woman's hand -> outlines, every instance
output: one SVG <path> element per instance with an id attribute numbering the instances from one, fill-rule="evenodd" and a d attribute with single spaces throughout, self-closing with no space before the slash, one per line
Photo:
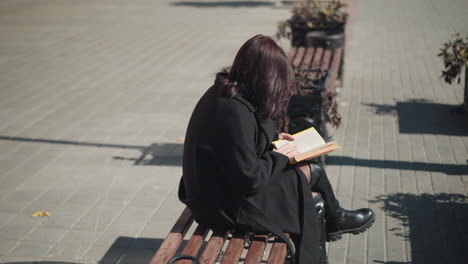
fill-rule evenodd
<path id="1" fill-rule="evenodd" d="M 287 133 L 280 133 L 278 136 L 279 139 L 281 140 L 285 139 L 283 140 L 293 141 L 295 140 L 293 136 Z"/>
<path id="2" fill-rule="evenodd" d="M 288 157 L 288 158 L 292 158 L 300 153 L 298 151 L 298 146 L 288 143 L 284 145 L 277 149 L 272 150 L 279 153 L 280 153 Z"/>

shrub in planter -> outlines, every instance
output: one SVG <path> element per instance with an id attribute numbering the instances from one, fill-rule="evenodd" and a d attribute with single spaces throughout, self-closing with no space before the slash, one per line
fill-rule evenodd
<path id="1" fill-rule="evenodd" d="M 341 117 L 337 110 L 337 103 L 335 94 L 326 91 L 326 87 L 329 77 L 329 71 L 304 69 L 295 68 L 296 78 L 296 84 L 297 90 L 295 95 L 293 95 L 289 103 L 288 114 L 279 121 L 282 123 L 282 131 L 288 131 L 291 133 L 295 133 L 310 127 L 314 126 L 321 135 L 327 140 L 331 137 L 326 128 L 326 123 L 330 123 L 333 127 L 338 127 L 341 122 Z"/>
<path id="2" fill-rule="evenodd" d="M 457 83 L 461 83 L 461 78 L 462 70 L 465 70 L 464 97 L 464 101 L 462 107 L 459 109 L 462 110 L 466 113 L 468 113 L 468 46 L 468 32 L 464 38 L 457 34 L 453 35 L 453 39 L 443 44 L 443 48 L 439 49 L 442 51 L 437 55 L 442 58 L 444 64 L 445 70 L 442 71 L 442 77 L 446 83 L 450 84 L 457 79 Z"/>
<path id="3" fill-rule="evenodd" d="M 293 9 L 291 18 L 285 21 L 279 22 L 277 36 L 278 40 L 283 37 L 291 39 L 293 46 L 306 46 L 306 34 L 311 31 L 323 30 L 330 34 L 343 33 L 348 16 L 348 12 L 344 11 L 345 4 L 339 1 L 333 2 L 318 2 L 311 0 L 295 5 Z"/>

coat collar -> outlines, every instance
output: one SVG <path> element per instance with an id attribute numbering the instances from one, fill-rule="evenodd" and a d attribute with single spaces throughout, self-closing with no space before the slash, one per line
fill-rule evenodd
<path id="1" fill-rule="evenodd" d="M 265 120 L 267 121 L 262 122 L 257 115 L 258 114 L 255 114 L 256 110 L 252 104 L 242 96 L 238 93 L 236 93 L 232 98 L 244 104 L 250 111 L 254 113 L 256 119 L 258 124 L 261 129 L 261 130 L 266 137 L 268 142 L 272 142 L 274 135 L 274 124 L 272 120 L 271 119 Z"/>
<path id="2" fill-rule="evenodd" d="M 256 111 L 253 105 L 238 93 L 237 93 L 231 98 L 233 98 L 238 101 L 242 103 L 252 112 L 256 112 Z"/>

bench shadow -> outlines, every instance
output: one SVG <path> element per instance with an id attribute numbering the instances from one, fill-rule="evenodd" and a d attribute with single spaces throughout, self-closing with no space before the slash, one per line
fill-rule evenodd
<path id="1" fill-rule="evenodd" d="M 205 8 L 226 7 L 232 8 L 249 7 L 259 7 L 272 6 L 276 3 L 269 1 L 178 1 L 180 2 L 175 2 L 171 3 L 171 5 L 176 6 L 184 6 L 200 8 Z"/>
<path id="2" fill-rule="evenodd" d="M 0 264 L 67 264 L 96 263 L 103 264 L 126 263 L 149 263 L 155 253 L 162 243 L 163 239 L 125 237 L 123 236 L 117 238 L 111 246 L 99 260 L 95 259 L 82 259 L 75 262 L 59 261 L 53 261 L 45 260 L 41 261 L 17 262 L 3 262 Z"/>
<path id="3" fill-rule="evenodd" d="M 124 160 L 133 161 L 133 165 L 139 165 L 182 166 L 183 143 L 154 143 L 148 146 L 139 145 L 114 144 L 110 143 L 88 142 L 68 140 L 59 140 L 36 138 L 20 137 L 4 136 L 0 135 L 0 140 L 16 141 L 21 142 L 28 142 L 65 145 L 83 146 L 88 147 L 108 148 L 131 149 L 139 150 L 141 154 L 138 158 L 132 157 L 114 156 L 113 159 L 118 160 Z"/>
<path id="4" fill-rule="evenodd" d="M 439 172 L 444 173 L 447 175 L 461 175 L 468 174 L 468 165 L 456 164 L 440 164 L 436 163 L 416 162 L 405 161 L 391 160 L 384 160 L 368 159 L 356 158 L 348 156 L 327 156 L 326 161 L 327 166 L 328 165 L 355 166 L 363 167 L 376 168 L 387 169 L 385 168 L 404 170 L 424 171 L 433 172 Z"/>
<path id="5" fill-rule="evenodd" d="M 389 231 L 405 240 L 409 240 L 411 245 L 411 251 L 412 264 L 452 263 L 450 264 L 465 263 L 468 258 L 468 254 L 466 250 L 468 247 L 468 197 L 460 194 L 453 194 L 441 193 L 432 195 L 428 194 L 419 195 L 407 193 L 397 193 L 395 194 L 378 196 L 369 202 L 382 204 L 382 208 L 389 217 L 399 220 L 401 227 L 389 229 Z M 372 260 L 376 263 L 394 264 L 407 262 L 394 262 L 390 261 Z"/>
<path id="6" fill-rule="evenodd" d="M 456 105 L 444 104 L 435 103 L 424 99 L 414 99 L 409 101 L 398 102 L 394 105 L 382 104 L 363 104 L 369 107 L 371 111 L 378 115 L 395 115 L 398 117 L 399 131 L 400 133 L 409 134 L 430 134 L 445 135 L 468 136 L 468 118 L 462 114 L 455 113 Z"/>

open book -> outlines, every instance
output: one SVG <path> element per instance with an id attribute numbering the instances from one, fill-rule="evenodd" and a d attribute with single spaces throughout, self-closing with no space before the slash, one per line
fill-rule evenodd
<path id="1" fill-rule="evenodd" d="M 292 158 L 291 157 L 290 163 L 294 163 L 299 162 L 303 160 L 310 159 L 322 155 L 337 149 L 340 147 L 335 141 L 333 141 L 326 143 L 313 126 L 307 129 L 292 135 L 295 139 L 294 141 L 282 140 L 278 140 L 273 142 L 274 148 L 279 148 L 284 145 L 288 143 L 299 146 L 299 154 Z"/>

